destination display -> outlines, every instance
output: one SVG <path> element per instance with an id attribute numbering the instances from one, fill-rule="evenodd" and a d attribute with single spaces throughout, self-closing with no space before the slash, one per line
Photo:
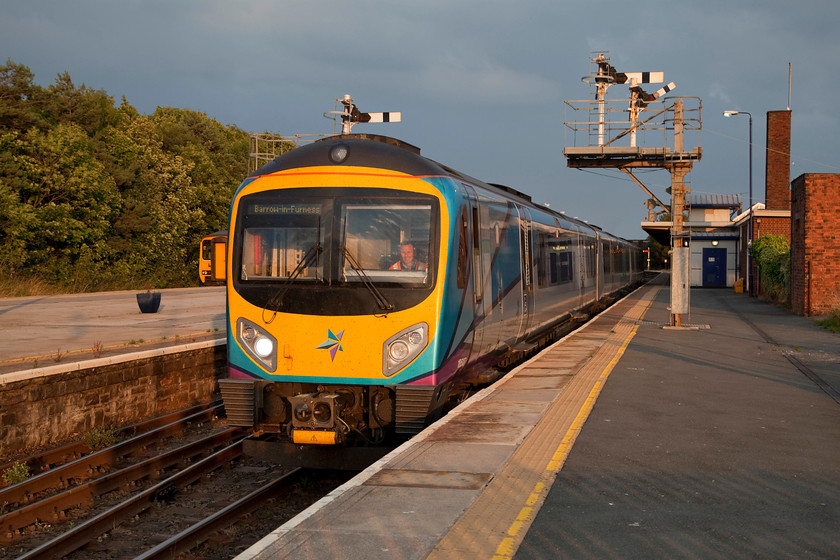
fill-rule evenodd
<path id="1" fill-rule="evenodd" d="M 321 213 L 321 204 L 282 204 L 260 203 L 254 203 L 249 206 L 249 214 L 254 215 L 317 215 Z"/>

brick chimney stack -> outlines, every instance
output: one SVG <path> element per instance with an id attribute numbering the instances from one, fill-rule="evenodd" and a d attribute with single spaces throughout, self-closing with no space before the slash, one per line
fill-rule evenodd
<path id="1" fill-rule="evenodd" d="M 791 210 L 790 179 L 791 114 L 791 110 L 767 111 L 767 125 L 765 189 L 765 207 L 769 210 Z"/>

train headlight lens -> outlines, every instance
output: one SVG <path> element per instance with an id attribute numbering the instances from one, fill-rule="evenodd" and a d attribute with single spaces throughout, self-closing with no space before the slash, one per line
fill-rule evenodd
<path id="1" fill-rule="evenodd" d="M 340 164 L 344 162 L 349 154 L 349 149 L 347 145 L 343 144 L 338 144 L 331 149 L 329 156 L 332 161 L 337 164 Z"/>
<path id="2" fill-rule="evenodd" d="M 389 350 L 389 356 L 393 362 L 398 363 L 403 362 L 407 357 L 410 353 L 410 349 L 408 344 L 404 341 L 400 340 L 397 340 L 390 345 Z"/>
<path id="3" fill-rule="evenodd" d="M 277 359 L 277 343 L 275 338 L 265 330 L 254 323 L 245 319 L 241 318 L 237 322 L 237 340 L 242 348 L 249 356 L 253 360 L 263 367 L 268 371 L 272 372 L 276 369 Z"/>
<path id="4" fill-rule="evenodd" d="M 424 322 L 403 330 L 386 341 L 383 348 L 383 375 L 391 377 L 407 365 L 423 351 L 428 344 L 428 325 Z"/>
<path id="5" fill-rule="evenodd" d="M 274 345 L 272 341 L 267 338 L 260 337 L 254 345 L 254 350 L 256 354 L 262 358 L 267 358 L 273 353 L 274 349 Z"/>

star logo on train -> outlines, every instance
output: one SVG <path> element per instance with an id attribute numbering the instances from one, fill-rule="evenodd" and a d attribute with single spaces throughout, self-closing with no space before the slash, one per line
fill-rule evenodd
<path id="1" fill-rule="evenodd" d="M 342 351 L 341 341 L 345 330 L 340 331 L 336 336 L 330 329 L 328 329 L 328 339 L 319 345 L 316 349 L 324 349 L 329 350 L 332 362 L 335 359 L 337 352 Z"/>

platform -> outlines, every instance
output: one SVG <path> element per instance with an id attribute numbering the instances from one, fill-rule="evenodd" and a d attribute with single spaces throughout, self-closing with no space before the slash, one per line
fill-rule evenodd
<path id="1" fill-rule="evenodd" d="M 225 287 L 199 287 L 160 290 L 162 297 L 159 313 L 140 313 L 134 292 L 124 291 L 47 296 L 0 298 L 0 374 L 62 364 L 67 365 L 104 356 L 133 353 L 157 347 L 177 345 L 204 339 L 224 338 L 226 332 Z"/>
<path id="2" fill-rule="evenodd" d="M 814 326 L 812 321 L 728 290 L 694 289 L 688 323 L 693 329 L 667 330 L 669 288 L 657 283 L 643 287 L 487 389 L 238 556 L 238 560 L 292 558 L 301 559 L 626 558 L 824 558 L 840 555 L 840 410 L 840 337 Z"/>

